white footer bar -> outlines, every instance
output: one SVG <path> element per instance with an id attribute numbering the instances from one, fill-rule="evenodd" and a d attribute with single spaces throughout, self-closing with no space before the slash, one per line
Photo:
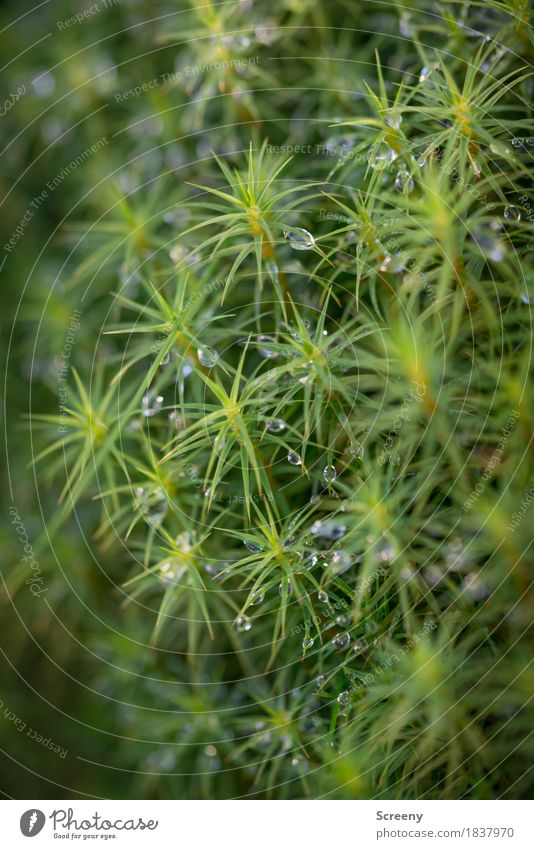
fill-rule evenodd
<path id="1" fill-rule="evenodd" d="M 521 801 L 283 801 L 97 801 L 31 800 L 33 801 L 0 801 L 0 824 L 2 845 L 8 847 L 49 847 L 69 844 L 125 847 L 198 847 L 204 849 L 326 849 L 333 847 L 347 849 L 367 849 L 372 846 L 417 849 L 446 849 L 452 847 L 507 849 L 533 849 L 534 836 L 529 814 L 532 803 Z"/>

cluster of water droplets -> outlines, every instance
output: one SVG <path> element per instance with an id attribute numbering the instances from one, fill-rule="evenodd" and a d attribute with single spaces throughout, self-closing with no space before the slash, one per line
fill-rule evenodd
<path id="1" fill-rule="evenodd" d="M 415 185 L 414 179 L 406 167 L 402 166 L 397 173 L 394 184 L 397 191 L 405 194 L 409 194 L 413 192 Z"/>
<path id="2" fill-rule="evenodd" d="M 142 397 L 142 414 L 146 417 L 152 417 L 162 410 L 164 399 L 162 395 L 150 391 Z"/>
<path id="3" fill-rule="evenodd" d="M 258 352 L 262 358 L 272 360 L 277 359 L 280 355 L 279 351 L 275 348 L 276 342 L 273 336 L 261 334 L 257 337 L 258 347 Z"/>
<path id="4" fill-rule="evenodd" d="M 160 527 L 167 513 L 168 507 L 168 502 L 165 493 L 161 487 L 144 487 L 140 486 L 135 489 L 136 506 L 142 514 L 147 522 L 152 528 L 156 529 Z"/>
<path id="5" fill-rule="evenodd" d="M 472 237 L 474 242 L 485 257 L 495 262 L 500 262 L 505 258 L 506 252 L 505 243 L 501 237 L 502 225 L 500 221 L 496 220 L 489 222 L 483 222 L 479 224 Z"/>
<path id="6" fill-rule="evenodd" d="M 368 160 L 370 167 L 374 170 L 381 171 L 386 169 L 397 159 L 398 155 L 386 141 L 380 141 L 373 145 L 369 151 Z"/>
<path id="7" fill-rule="evenodd" d="M 248 616 L 243 615 L 239 615 L 235 620 L 235 624 L 236 630 L 240 633 L 244 633 L 249 632 L 252 628 L 252 623 Z"/>
<path id="8" fill-rule="evenodd" d="M 325 538 L 331 540 L 338 540 L 344 536 L 347 531 L 347 526 L 335 519 L 327 519 L 323 520 L 316 520 L 311 527 L 311 533 L 313 536 Z"/>

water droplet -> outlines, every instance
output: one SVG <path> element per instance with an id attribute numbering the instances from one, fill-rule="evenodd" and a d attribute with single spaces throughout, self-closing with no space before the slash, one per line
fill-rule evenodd
<path id="1" fill-rule="evenodd" d="M 260 346 L 258 350 L 260 356 L 266 359 L 274 359 L 278 358 L 279 352 L 269 343 L 275 343 L 275 339 L 271 336 L 267 335 L 259 335 L 257 340 Z"/>
<path id="2" fill-rule="evenodd" d="M 412 15 L 408 12 L 404 12 L 401 16 L 399 20 L 399 30 L 400 34 L 407 38 L 410 38 L 414 36 L 414 31 L 410 24 Z"/>
<path id="3" fill-rule="evenodd" d="M 41 97 L 45 97 L 49 95 L 54 91 L 56 83 L 53 74 L 48 71 L 42 71 L 31 82 L 32 87 L 36 94 Z"/>
<path id="4" fill-rule="evenodd" d="M 377 562 L 389 562 L 394 558 L 395 554 L 395 549 L 391 544 L 386 542 L 381 545 L 376 553 L 376 558 Z"/>
<path id="5" fill-rule="evenodd" d="M 337 700 L 339 704 L 343 706 L 347 706 L 351 701 L 351 695 L 349 691 L 343 691 L 338 695 Z"/>
<path id="6" fill-rule="evenodd" d="M 260 751 L 267 751 L 270 747 L 272 743 L 273 739 L 272 734 L 268 731 L 261 734 L 257 737 L 255 742 L 256 748 Z"/>
<path id="7" fill-rule="evenodd" d="M 349 647 L 351 639 L 349 634 L 346 632 L 339 632 L 331 641 L 331 645 L 337 650 L 345 650 Z"/>
<path id="8" fill-rule="evenodd" d="M 364 448 L 362 444 L 358 442 L 350 442 L 344 452 L 346 455 L 355 457 L 354 456 L 358 457 L 362 459 L 364 455 Z"/>
<path id="9" fill-rule="evenodd" d="M 385 116 L 385 124 L 394 129 L 399 129 L 402 123 L 402 115 L 396 110 L 392 110 Z"/>
<path id="10" fill-rule="evenodd" d="M 523 303 L 527 305 L 531 305 L 532 301 L 529 296 L 528 293 L 523 292 L 520 294 L 520 298 Z"/>
<path id="11" fill-rule="evenodd" d="M 177 411 L 171 411 L 168 416 L 169 421 L 174 425 L 176 429 L 182 429 L 185 424 L 184 420 Z"/>
<path id="12" fill-rule="evenodd" d="M 172 261 L 177 264 L 186 257 L 187 251 L 184 246 L 177 245 L 172 247 L 169 251 L 169 256 Z"/>
<path id="13" fill-rule="evenodd" d="M 189 376 L 192 373 L 193 369 L 189 362 L 185 362 L 181 361 L 178 365 L 175 381 L 181 385 L 183 385 L 183 380 Z"/>
<path id="14" fill-rule="evenodd" d="M 135 288 L 137 288 L 140 278 L 138 268 L 134 263 L 125 261 L 121 265 L 119 271 L 119 279 L 123 285 L 131 287 L 130 291 Z"/>
<path id="15" fill-rule="evenodd" d="M 311 649 L 313 647 L 314 643 L 314 639 L 309 636 L 304 637 L 304 638 L 302 642 L 302 646 L 303 650 Z"/>
<path id="16" fill-rule="evenodd" d="M 208 347 L 197 348 L 197 355 L 200 363 L 207 368 L 212 368 L 217 362 L 219 358 L 219 354 L 213 349 Z"/>
<path id="17" fill-rule="evenodd" d="M 380 267 L 380 271 L 384 273 L 390 273 L 394 274 L 401 273 L 404 269 L 404 257 L 400 254 L 392 255 L 386 255 L 384 258 Z"/>
<path id="18" fill-rule="evenodd" d="M 287 455 L 287 459 L 290 464 L 296 466 L 298 466 L 302 464 L 302 460 L 301 456 L 297 453 L 292 451 L 289 451 Z"/>
<path id="19" fill-rule="evenodd" d="M 249 540 L 244 540 L 244 545 L 253 553 L 258 554 L 256 553 L 261 553 L 262 549 L 254 544 L 248 541 Z"/>
<path id="20" fill-rule="evenodd" d="M 505 208 L 504 213 L 504 218 L 508 221 L 510 221 L 514 223 L 518 223 L 521 219 L 521 211 L 515 206 L 512 205 Z"/>
<path id="21" fill-rule="evenodd" d="M 440 66 L 434 64 L 426 67 L 426 65 L 422 67 L 419 77 L 419 82 L 421 85 L 425 85 L 429 88 L 435 88 L 437 81 L 438 76 L 437 71 Z"/>
<path id="22" fill-rule="evenodd" d="M 292 581 L 286 580 L 285 585 L 287 595 L 291 595 L 293 591 L 293 586 L 291 582 Z M 281 596 L 284 590 L 284 581 L 279 584 L 278 591 Z"/>
<path id="23" fill-rule="evenodd" d="M 352 651 L 354 654 L 358 655 L 364 652 L 366 648 L 366 644 L 363 641 L 359 640 L 353 644 Z"/>
<path id="24" fill-rule="evenodd" d="M 265 596 L 264 590 L 260 588 L 253 593 L 251 599 L 250 604 L 258 606 L 263 603 Z"/>
<path id="25" fill-rule="evenodd" d="M 321 500 L 320 496 L 318 495 L 313 495 L 310 499 L 310 503 L 314 505 L 316 505 L 320 504 Z"/>
<path id="26" fill-rule="evenodd" d="M 268 260 L 266 264 L 266 268 L 269 276 L 273 283 L 278 283 L 279 279 L 279 270 L 278 266 L 274 260 Z"/>
<path id="27" fill-rule="evenodd" d="M 286 426 L 285 421 L 281 418 L 275 418 L 266 421 L 265 426 L 268 431 L 272 433 L 279 433 L 285 430 Z M 297 465 L 301 462 L 299 458 L 295 464 Z M 288 457 L 288 461 L 293 462 L 292 460 L 289 460 L 289 454 Z M 299 455 L 294 455 L 297 457 Z"/>
<path id="28" fill-rule="evenodd" d="M 368 158 L 369 164 L 374 170 L 383 170 L 389 166 L 397 157 L 397 153 L 384 141 L 376 144 L 370 149 Z"/>
<path id="29" fill-rule="evenodd" d="M 473 235 L 473 240 L 486 257 L 495 262 L 499 262 L 503 260 L 506 252 L 505 246 L 502 240 L 494 235 L 490 228 L 487 232 L 480 231 Z"/>
<path id="30" fill-rule="evenodd" d="M 151 417 L 157 414 L 162 408 L 164 399 L 162 395 L 157 395 L 151 392 L 150 392 L 142 397 L 142 412 L 145 417 Z"/>
<path id="31" fill-rule="evenodd" d="M 350 616 L 346 614 L 342 614 L 336 618 L 336 624 L 341 627 L 346 627 L 350 624 L 351 620 Z"/>
<path id="32" fill-rule="evenodd" d="M 425 571 L 424 576 L 426 581 L 430 587 L 435 587 L 439 585 L 442 581 L 445 575 L 444 570 L 440 566 L 436 565 L 430 565 Z"/>
<path id="33" fill-rule="evenodd" d="M 242 633 L 250 631 L 252 627 L 252 623 L 248 617 L 241 615 L 235 619 L 235 624 L 237 631 Z"/>
<path id="34" fill-rule="evenodd" d="M 444 561 L 448 571 L 461 572 L 469 561 L 469 554 L 464 545 L 460 537 L 453 538 L 445 548 L 445 556 Z"/>
<path id="35" fill-rule="evenodd" d="M 404 169 L 400 169 L 396 175 L 395 184 L 395 189 L 400 192 L 406 193 L 407 194 L 411 193 L 414 189 L 415 184 L 413 178 L 410 177 L 408 170 Z"/>
<path id="36" fill-rule="evenodd" d="M 326 482 L 331 483 L 335 481 L 337 477 L 337 473 L 336 468 L 332 465 L 327 465 L 323 471 L 323 477 Z"/>
<path id="37" fill-rule="evenodd" d="M 316 520 L 313 524 L 310 530 L 311 530 L 312 535 L 323 537 L 328 539 L 335 540 L 342 538 L 346 532 L 347 528 L 346 525 L 338 523 L 334 520 L 325 520 L 327 521 Z"/>
<path id="38" fill-rule="evenodd" d="M 504 142 L 497 141 L 490 144 L 490 148 L 491 152 L 502 158 L 508 158 L 512 157 L 513 161 L 518 161 L 515 157 L 511 148 Z"/>
<path id="39" fill-rule="evenodd" d="M 315 679 L 315 683 L 318 689 L 322 688 L 326 681 L 326 676 L 322 675 L 320 675 Z"/>
<path id="40" fill-rule="evenodd" d="M 322 603 L 327 604 L 329 603 L 329 598 L 328 593 L 322 590 L 319 590 L 317 594 L 318 601 Z"/>
<path id="41" fill-rule="evenodd" d="M 467 596 L 476 601 L 486 598 L 490 595 L 490 589 L 488 585 L 482 581 L 476 572 L 470 572 L 465 577 L 463 581 L 463 593 Z"/>
<path id="42" fill-rule="evenodd" d="M 302 228 L 296 228 L 292 230 L 284 231 L 284 236 L 287 240 L 290 246 L 296 250 L 300 250 L 301 251 L 313 249 L 315 246 L 315 240 L 312 234 Z"/>
<path id="43" fill-rule="evenodd" d="M 340 550 L 331 552 L 331 555 L 329 567 L 329 571 L 334 575 L 341 574 L 346 571 L 351 567 L 353 560 L 346 552 Z"/>
<path id="44" fill-rule="evenodd" d="M 138 487 L 135 492 L 138 508 L 150 526 L 155 529 L 161 526 L 167 512 L 168 506 L 166 495 L 161 487 L 157 487 L 154 489 L 146 489 L 143 487 Z"/>

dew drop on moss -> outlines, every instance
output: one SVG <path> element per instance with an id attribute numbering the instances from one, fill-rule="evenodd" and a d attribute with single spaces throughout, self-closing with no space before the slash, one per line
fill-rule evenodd
<path id="1" fill-rule="evenodd" d="M 302 464 L 302 458 L 297 452 L 289 451 L 287 455 L 287 459 L 290 464 L 296 466 L 298 466 Z"/>
<path id="2" fill-rule="evenodd" d="M 218 353 L 214 349 L 207 347 L 199 347 L 197 350 L 197 354 L 199 361 L 204 367 L 208 368 L 212 368 L 217 362 L 219 358 Z"/>
<path id="3" fill-rule="evenodd" d="M 236 618 L 235 623 L 236 628 L 238 632 L 242 633 L 250 631 L 252 627 L 252 623 L 248 617 L 241 615 Z"/>
<path id="4" fill-rule="evenodd" d="M 328 483 L 332 483 L 336 480 L 337 476 L 337 471 L 333 465 L 327 465 L 323 471 L 323 476 L 324 480 Z"/>
<path id="5" fill-rule="evenodd" d="M 350 703 L 351 699 L 351 695 L 349 691 L 343 691 L 338 695 L 337 700 L 339 704 L 343 706 L 347 706 Z"/>
<path id="6" fill-rule="evenodd" d="M 157 414 L 162 408 L 164 399 L 162 395 L 158 395 L 150 392 L 143 396 L 142 403 L 142 412 L 145 417 L 151 417 Z"/>
<path id="7" fill-rule="evenodd" d="M 400 169 L 397 174 L 395 180 L 395 189 L 399 192 L 407 194 L 411 193 L 414 189 L 415 184 L 413 178 L 410 177 L 408 170 L 404 169 Z"/>
<path id="8" fill-rule="evenodd" d="M 332 639 L 331 644 L 336 650 L 346 650 L 350 645 L 350 635 L 345 632 L 341 632 Z"/>
<path id="9" fill-rule="evenodd" d="M 275 359 L 279 356 L 279 352 L 273 346 L 275 340 L 272 336 L 266 335 L 259 335 L 257 339 L 259 346 L 258 351 L 261 357 L 265 359 Z"/>
<path id="10" fill-rule="evenodd" d="M 385 124 L 394 129 L 399 129 L 402 123 L 402 117 L 400 113 L 396 110 L 391 110 L 385 117 Z"/>
<path id="11" fill-rule="evenodd" d="M 281 418 L 275 418 L 267 421 L 265 426 L 268 431 L 272 433 L 279 433 L 286 429 L 286 425 L 285 421 Z"/>
<path id="12" fill-rule="evenodd" d="M 313 249 L 315 246 L 315 240 L 312 234 L 308 231 L 302 228 L 297 228 L 283 232 L 284 236 L 293 249 L 303 251 Z"/>
<path id="13" fill-rule="evenodd" d="M 383 170 L 389 166 L 397 157 L 397 153 L 385 142 L 379 142 L 370 149 L 368 161 L 370 166 L 375 170 Z"/>
<path id="14" fill-rule="evenodd" d="M 521 219 L 521 211 L 515 206 L 511 205 L 504 209 L 504 218 L 508 221 L 515 223 L 518 223 Z"/>

